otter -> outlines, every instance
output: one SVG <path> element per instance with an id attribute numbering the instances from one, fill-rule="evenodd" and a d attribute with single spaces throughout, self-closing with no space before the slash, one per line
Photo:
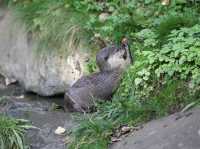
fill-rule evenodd
<path id="1" fill-rule="evenodd" d="M 96 56 L 96 61 L 97 65 L 99 68 L 101 72 L 114 69 L 118 67 L 121 69 L 126 69 L 129 64 L 133 63 L 133 60 L 131 52 L 128 46 L 128 40 L 125 38 L 123 38 L 121 44 L 121 46 L 119 47 L 114 46 L 106 47 L 99 51 Z"/>
<path id="2" fill-rule="evenodd" d="M 100 72 L 95 73 L 88 76 L 84 76 L 82 77 L 76 82 L 66 91 L 64 99 L 64 104 L 65 109 L 70 111 L 87 112 L 91 112 L 92 108 L 97 100 L 109 100 L 111 99 L 113 94 L 119 85 L 121 79 L 121 75 L 126 68 L 133 62 L 131 53 L 128 47 L 128 44 L 127 39 L 123 39 L 121 44 L 119 47 L 115 46 L 112 46 L 104 48 L 97 53 L 96 58 L 96 63 L 100 70 Z"/>

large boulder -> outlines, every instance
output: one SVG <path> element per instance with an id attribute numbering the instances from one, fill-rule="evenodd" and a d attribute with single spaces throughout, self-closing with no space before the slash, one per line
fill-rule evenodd
<path id="1" fill-rule="evenodd" d="M 166 117 L 162 119 L 153 121 L 146 124 L 145 124 L 143 129 L 137 131 L 133 131 L 133 133 L 128 136 L 121 141 L 111 146 L 110 149 L 199 149 L 200 147 L 200 140 L 199 142 L 200 136 L 200 111 L 199 107 L 185 112 L 177 113 L 173 115 Z"/>
<path id="2" fill-rule="evenodd" d="M 0 73 L 7 78 L 13 79 L 17 80 L 20 84 L 24 86 L 25 90 L 34 92 L 40 94 L 38 95 L 47 96 L 62 93 L 77 80 L 83 75 L 84 69 L 84 64 L 87 59 L 88 55 L 84 53 L 79 50 L 70 50 L 74 52 L 68 53 L 68 56 L 63 56 L 63 54 L 54 52 L 42 54 L 36 52 L 37 42 L 33 41 L 29 36 L 25 29 L 24 25 L 16 21 L 11 12 L 7 10 L 0 9 L 0 69 Z M 79 47 L 80 50 L 84 47 Z"/>

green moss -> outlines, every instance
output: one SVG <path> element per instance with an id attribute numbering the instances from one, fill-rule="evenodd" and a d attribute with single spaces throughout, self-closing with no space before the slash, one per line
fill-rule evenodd
<path id="1" fill-rule="evenodd" d="M 26 26 L 27 31 L 31 37 L 39 43 L 37 50 L 39 52 L 45 51 L 49 52 L 54 51 L 58 52 L 67 53 L 71 52 L 75 50 L 88 50 L 89 45 L 88 43 L 89 33 L 83 28 L 83 24 L 85 24 L 87 17 L 86 15 L 79 12 L 70 7 L 66 4 L 64 0 L 55 1 L 49 0 L 44 1 L 42 0 L 37 0 L 35 1 L 11 2 L 9 6 L 13 10 L 16 17 L 23 22 Z"/>

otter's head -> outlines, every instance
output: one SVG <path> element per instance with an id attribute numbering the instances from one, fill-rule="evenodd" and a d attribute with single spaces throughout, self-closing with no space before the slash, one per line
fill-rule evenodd
<path id="1" fill-rule="evenodd" d="M 117 46 L 112 46 L 104 48 L 98 52 L 96 58 L 97 64 L 99 67 L 101 72 L 102 71 L 107 71 L 119 68 L 119 69 L 123 70 L 127 68 L 132 62 L 132 58 L 131 53 L 128 46 L 128 42 L 127 38 L 123 38 L 119 47 Z"/>

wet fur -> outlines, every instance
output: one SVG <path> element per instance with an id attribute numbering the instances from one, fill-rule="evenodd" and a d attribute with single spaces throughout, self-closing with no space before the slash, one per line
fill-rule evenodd
<path id="1" fill-rule="evenodd" d="M 122 72 L 132 63 L 132 57 L 127 45 L 122 44 L 120 47 L 113 46 L 104 48 L 97 53 L 96 60 L 98 66 L 100 70 L 100 72 L 92 74 L 88 76 L 84 76 L 81 78 L 74 84 L 69 88 L 65 94 L 65 108 L 71 110 L 69 111 L 90 112 L 95 103 L 95 101 L 100 100 L 110 100 L 114 92 L 117 88 L 119 85 L 121 77 Z"/>

